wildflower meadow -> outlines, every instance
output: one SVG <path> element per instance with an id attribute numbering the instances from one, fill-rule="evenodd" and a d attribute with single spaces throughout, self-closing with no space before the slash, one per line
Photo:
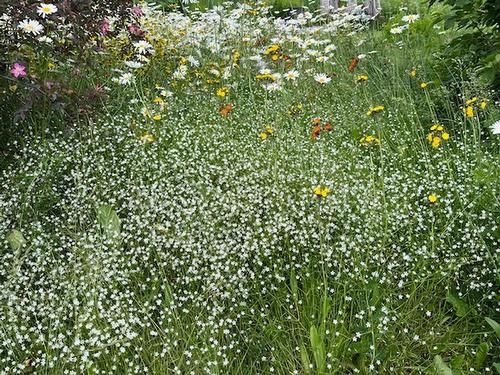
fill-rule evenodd
<path id="1" fill-rule="evenodd" d="M 466 13 L 457 12 L 453 1 L 433 2 L 382 0 L 376 15 L 366 13 L 363 4 L 324 11 L 319 2 L 119 1 L 3 0 L 0 11 L 0 374 L 243 374 L 321 375 L 330 374 L 500 374 L 499 226 L 500 208 L 500 104 L 496 77 L 498 19 L 483 24 L 481 34 L 491 42 L 473 43 L 474 54 L 461 47 L 475 24 L 449 24 L 450 15 L 477 14 L 490 2 L 461 1 Z"/>

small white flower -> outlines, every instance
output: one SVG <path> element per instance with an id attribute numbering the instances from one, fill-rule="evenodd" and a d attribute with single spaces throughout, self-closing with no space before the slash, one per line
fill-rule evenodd
<path id="1" fill-rule="evenodd" d="M 323 73 L 319 73 L 314 76 L 315 81 L 322 85 L 325 84 L 329 83 L 331 80 L 331 78 L 327 76 L 327 75 Z"/>
<path id="2" fill-rule="evenodd" d="M 44 18 L 49 15 L 56 13 L 58 9 L 56 5 L 50 4 L 41 3 L 39 7 L 37 9 L 37 13 L 43 18 Z"/>
<path id="3" fill-rule="evenodd" d="M 29 19 L 26 19 L 21 22 L 18 26 L 22 31 L 28 34 L 39 35 L 42 31 L 43 33 L 43 27 L 38 21 Z"/>

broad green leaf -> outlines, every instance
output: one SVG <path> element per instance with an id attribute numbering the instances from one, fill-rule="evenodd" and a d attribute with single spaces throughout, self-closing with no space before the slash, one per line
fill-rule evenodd
<path id="1" fill-rule="evenodd" d="M 325 367 L 326 363 L 326 357 L 324 343 L 320 335 L 319 334 L 315 325 L 312 325 L 310 329 L 310 340 L 313 352 L 313 354 L 318 371 L 323 371 Z"/>
<path id="2" fill-rule="evenodd" d="M 8 234 L 7 239 L 8 242 L 13 251 L 18 251 L 25 243 L 25 239 L 22 233 L 15 229 Z"/>
<path id="3" fill-rule="evenodd" d="M 459 317 L 463 317 L 469 312 L 470 308 L 468 304 L 457 296 L 457 295 L 451 292 L 448 292 L 446 297 L 446 301 L 453 305 L 454 308 L 457 316 Z"/>
<path id="4" fill-rule="evenodd" d="M 102 205 L 104 206 L 99 207 L 97 214 L 99 224 L 100 224 L 101 228 L 106 235 L 111 237 L 119 235 L 121 226 L 121 222 L 115 210 L 111 206 L 107 205 Z"/>
<path id="5" fill-rule="evenodd" d="M 475 360 L 475 365 L 478 369 L 482 367 L 487 358 L 489 349 L 489 346 L 485 341 L 478 346 L 476 353 Z"/>
<path id="6" fill-rule="evenodd" d="M 461 354 L 463 355 L 457 355 L 450 359 L 449 364 L 453 371 L 459 371 L 462 367 L 465 360 L 465 355 Z"/>
<path id="7" fill-rule="evenodd" d="M 307 352 L 306 348 L 302 342 L 300 349 L 300 350 L 302 365 L 306 374 L 309 374 L 311 369 L 310 367 L 310 363 L 309 356 Z"/>
<path id="8" fill-rule="evenodd" d="M 486 321 L 493 329 L 494 330 L 497 337 L 500 338 L 500 324 L 498 323 L 494 320 L 490 318 L 486 317 L 485 319 Z"/>
<path id="9" fill-rule="evenodd" d="M 436 375 L 453 375 L 453 371 L 449 368 L 440 355 L 436 355 L 434 358 L 434 367 Z"/>
<path id="10" fill-rule="evenodd" d="M 494 363 L 493 365 L 497 373 L 500 374 L 500 363 Z"/>

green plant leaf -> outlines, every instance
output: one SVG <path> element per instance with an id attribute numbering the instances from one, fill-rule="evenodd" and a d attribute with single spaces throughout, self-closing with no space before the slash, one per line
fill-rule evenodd
<path id="1" fill-rule="evenodd" d="M 500 339 L 500 324 L 495 321 L 496 320 L 490 319 L 492 318 L 485 317 L 486 322 L 492 327 L 498 339 L 499 337 Z"/>
<path id="2" fill-rule="evenodd" d="M 12 250 L 17 251 L 25 244 L 25 239 L 22 233 L 15 229 L 8 234 L 7 239 L 8 242 Z"/>
<path id="3" fill-rule="evenodd" d="M 493 365 L 497 373 L 500 374 L 500 363 L 494 363 Z"/>
<path id="4" fill-rule="evenodd" d="M 454 308 L 457 316 L 460 317 L 464 317 L 470 310 L 470 308 L 468 304 L 457 296 L 457 295 L 451 292 L 448 292 L 446 297 L 446 301 L 450 303 Z"/>
<path id="5" fill-rule="evenodd" d="M 478 346 L 476 353 L 475 360 L 475 365 L 478 369 L 482 367 L 487 358 L 489 350 L 489 346 L 488 343 L 484 342 Z"/>
<path id="6" fill-rule="evenodd" d="M 298 299 L 298 287 L 297 283 L 296 274 L 294 269 L 293 267 L 290 273 L 290 285 L 292 293 L 292 296 L 295 302 L 297 303 Z"/>
<path id="7" fill-rule="evenodd" d="M 99 207 L 97 214 L 98 221 L 100 226 L 102 230 L 107 236 L 112 237 L 120 235 L 121 222 L 115 210 L 109 205 L 104 205 Z"/>
<path id="8" fill-rule="evenodd" d="M 302 365 L 306 374 L 310 374 L 311 369 L 310 367 L 310 363 L 309 356 L 307 352 L 307 350 L 304 344 L 302 342 L 300 349 L 300 353 L 301 357 Z"/>
<path id="9" fill-rule="evenodd" d="M 436 375 L 453 375 L 453 371 L 449 368 L 440 355 L 436 355 L 434 358 L 434 367 Z"/>
<path id="10" fill-rule="evenodd" d="M 314 358 L 316 366 L 318 371 L 323 371 L 325 367 L 326 363 L 326 359 L 324 343 L 315 325 L 312 325 L 310 329 L 310 340 Z"/>

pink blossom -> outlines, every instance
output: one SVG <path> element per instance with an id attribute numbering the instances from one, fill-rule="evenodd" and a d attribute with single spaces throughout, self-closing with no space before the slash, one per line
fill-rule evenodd
<path id="1" fill-rule="evenodd" d="M 141 7 L 137 6 L 134 6 L 131 10 L 134 15 L 138 17 L 142 16 L 143 15 L 143 11 L 142 11 Z"/>
<path id="2" fill-rule="evenodd" d="M 102 23 L 100 28 L 101 34 L 105 36 L 110 30 L 110 22 L 108 20 L 104 20 Z"/>
<path id="3" fill-rule="evenodd" d="M 129 25 L 128 26 L 128 30 L 130 33 L 130 34 L 141 37 L 145 34 L 144 33 L 136 24 L 131 24 Z"/>
<path id="4" fill-rule="evenodd" d="M 11 74 L 16 78 L 23 77 L 27 77 L 26 66 L 23 65 L 18 63 L 15 63 L 10 71 Z"/>

